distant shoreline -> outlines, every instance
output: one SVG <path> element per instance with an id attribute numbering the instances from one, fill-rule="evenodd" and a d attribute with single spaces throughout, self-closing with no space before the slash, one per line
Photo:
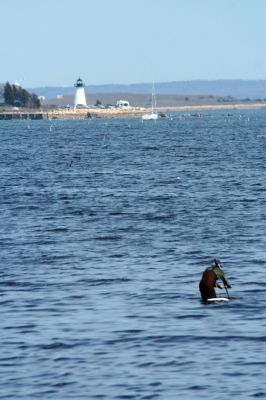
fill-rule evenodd
<path id="1" fill-rule="evenodd" d="M 186 110 L 184 111 L 205 110 L 229 110 L 238 109 L 242 110 L 266 108 L 266 102 L 261 102 L 259 103 L 253 103 L 249 104 L 245 103 L 223 104 L 217 105 L 192 105 L 176 106 L 162 107 L 159 109 L 171 111 L 181 111 Z"/>
<path id="2" fill-rule="evenodd" d="M 55 110 L 48 112 L 49 119 L 55 119 L 59 118 L 66 119 L 75 119 L 87 117 L 104 118 L 129 118 L 140 117 L 149 110 L 149 108 L 139 107 L 132 107 L 128 109 L 99 109 L 91 108 L 85 109 Z M 173 106 L 157 107 L 157 111 L 164 113 L 179 112 L 183 113 L 188 112 L 196 112 L 216 110 L 246 110 L 259 109 L 266 108 L 266 102 L 264 103 L 256 103 L 250 104 L 238 103 L 232 104 L 210 105 L 195 105 Z"/>
<path id="3" fill-rule="evenodd" d="M 120 109 L 116 108 L 104 109 L 89 108 L 81 109 L 65 109 L 41 110 L 25 110 L 21 109 L 13 110 L 0 110 L 0 120 L 18 119 L 76 119 L 99 118 L 128 118 L 141 117 L 144 113 L 148 111 L 148 108 L 140 107 L 131 107 L 128 109 Z M 223 104 L 217 105 L 191 105 L 173 106 L 157 107 L 157 111 L 165 113 L 178 112 L 189 112 L 193 111 L 195 112 L 219 110 L 223 110 L 227 111 L 232 110 L 247 110 L 262 109 L 266 108 L 266 102 L 261 102 L 259 103 L 254 103 L 250 104 L 244 103 Z"/>

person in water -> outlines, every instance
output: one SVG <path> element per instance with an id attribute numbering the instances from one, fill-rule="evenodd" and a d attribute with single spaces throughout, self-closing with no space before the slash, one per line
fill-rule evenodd
<path id="1" fill-rule="evenodd" d="M 199 287 L 202 299 L 205 303 L 209 298 L 214 298 L 218 297 L 216 296 L 215 287 L 217 287 L 221 289 L 224 288 L 231 288 L 231 284 L 230 283 L 226 277 L 221 267 L 219 260 L 214 259 L 210 267 L 207 267 L 203 273 L 199 285 Z M 217 279 L 221 279 L 224 285 L 225 286 L 221 286 L 221 285 L 216 283 Z"/>

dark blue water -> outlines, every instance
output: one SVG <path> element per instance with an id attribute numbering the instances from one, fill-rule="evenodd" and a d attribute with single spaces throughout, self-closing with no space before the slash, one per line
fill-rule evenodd
<path id="1" fill-rule="evenodd" d="M 266 270 L 265 207 L 266 111 L 233 112 L 229 115 L 218 111 L 206 113 L 200 118 L 148 121 L 133 120 L 45 121 L 0 121 L 1 215 L 0 233 L 1 255 L 0 294 L 1 311 L 0 399 L 138 399 L 248 399 L 266 396 Z M 202 271 L 214 257 L 221 259 L 226 274 L 233 286 L 230 292 L 234 299 L 228 304 L 203 306 L 200 301 L 198 284 Z"/>

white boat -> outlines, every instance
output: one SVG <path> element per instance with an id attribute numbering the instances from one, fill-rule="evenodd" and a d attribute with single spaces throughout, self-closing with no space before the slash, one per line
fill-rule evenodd
<path id="1" fill-rule="evenodd" d="M 156 110 L 156 100 L 155 93 L 154 84 L 153 82 L 152 93 L 152 103 L 150 111 L 144 114 L 142 117 L 143 120 L 157 120 L 159 116 Z"/>
<path id="2" fill-rule="evenodd" d="M 148 113 L 145 113 L 142 117 L 143 120 L 157 120 L 158 118 L 158 113 L 153 111 L 152 111 Z"/>

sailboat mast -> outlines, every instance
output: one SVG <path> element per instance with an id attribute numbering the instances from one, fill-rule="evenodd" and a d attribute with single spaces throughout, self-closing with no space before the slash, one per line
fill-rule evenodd
<path id="1" fill-rule="evenodd" d="M 152 90 L 152 112 L 154 109 L 155 111 L 157 107 L 156 103 L 155 88 L 154 82 L 153 81 Z"/>

